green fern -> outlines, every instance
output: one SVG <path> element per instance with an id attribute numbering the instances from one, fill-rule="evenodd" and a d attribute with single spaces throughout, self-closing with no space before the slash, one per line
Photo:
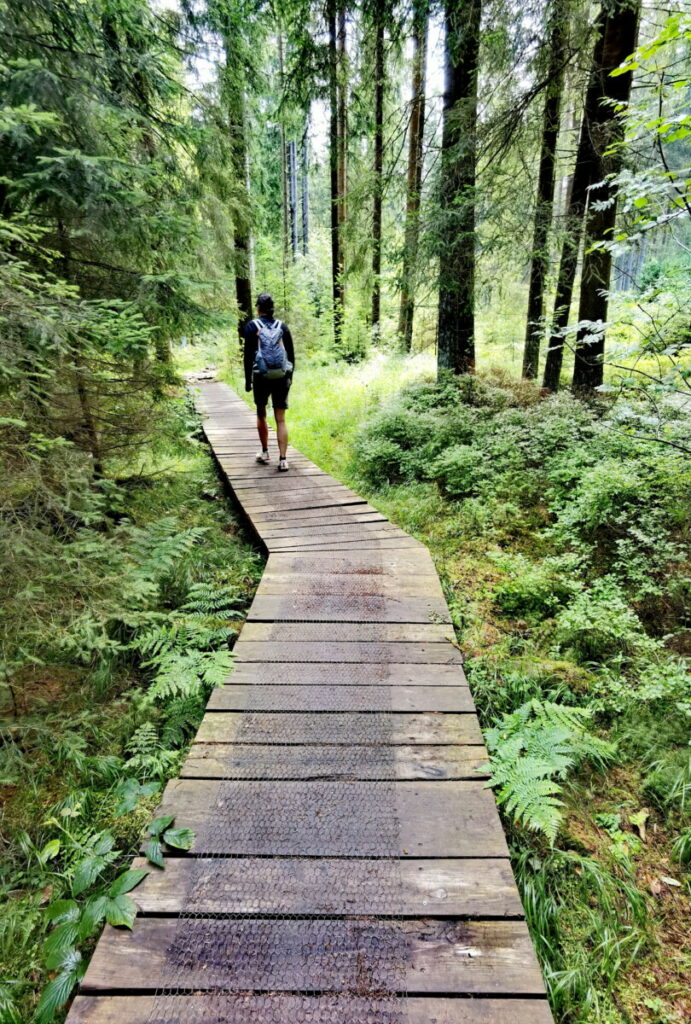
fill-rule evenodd
<path id="1" fill-rule="evenodd" d="M 605 765 L 613 756 L 615 747 L 591 734 L 587 728 L 591 715 L 587 709 L 556 704 L 532 699 L 510 714 L 505 714 L 496 726 L 486 731 L 485 737 L 490 756 L 491 781 L 486 785 L 496 788 L 498 805 L 503 805 L 516 822 L 533 831 L 541 832 L 552 845 L 555 841 L 562 818 L 562 783 L 573 769 L 586 758 L 599 765 Z"/>

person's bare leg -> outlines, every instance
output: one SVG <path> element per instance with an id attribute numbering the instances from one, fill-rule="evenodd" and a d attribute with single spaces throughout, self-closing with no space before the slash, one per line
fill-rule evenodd
<path id="1" fill-rule="evenodd" d="M 277 435 L 279 450 L 279 454 L 280 458 L 286 458 L 288 442 L 288 433 L 285 419 L 286 409 L 274 409 L 276 424 Z"/>
<path id="2" fill-rule="evenodd" d="M 268 426 L 266 416 L 266 406 L 262 407 L 257 407 L 257 428 L 263 452 L 268 450 L 268 441 L 269 437 L 268 430 Z"/>

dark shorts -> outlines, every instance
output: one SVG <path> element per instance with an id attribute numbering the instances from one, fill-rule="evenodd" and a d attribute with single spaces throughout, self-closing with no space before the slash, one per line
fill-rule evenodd
<path id="1" fill-rule="evenodd" d="M 267 406 L 270 397 L 273 410 L 284 410 L 288 408 L 288 394 L 292 381 L 292 375 L 288 374 L 282 378 L 272 380 L 255 374 L 253 378 L 253 392 L 255 404 L 259 409 Z"/>

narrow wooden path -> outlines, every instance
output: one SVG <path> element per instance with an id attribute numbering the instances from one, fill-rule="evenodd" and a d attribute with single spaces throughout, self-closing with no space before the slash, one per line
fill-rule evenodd
<path id="1" fill-rule="evenodd" d="M 71 1024 L 222 1024 L 550 1024 L 551 1018 L 493 797 L 478 769 L 487 759 L 441 586 L 428 550 L 295 450 L 289 450 L 290 474 L 255 464 L 256 434 L 252 412 L 225 384 L 202 383 L 199 400 L 208 440 L 230 487 L 269 555 L 267 567 L 235 649 L 236 666 L 227 685 L 214 693 L 179 779 L 167 784 L 159 813 L 175 814 L 175 826 L 195 829 L 196 841 L 189 855 L 169 854 L 165 871 L 154 870 L 133 894 L 140 909 L 133 932 L 106 927 L 68 1019 Z"/>

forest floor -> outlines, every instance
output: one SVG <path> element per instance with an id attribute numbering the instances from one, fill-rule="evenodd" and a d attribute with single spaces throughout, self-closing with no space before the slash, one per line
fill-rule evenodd
<path id="1" fill-rule="evenodd" d="M 392 520 L 429 546 L 446 590 L 486 737 L 504 728 L 507 736 L 531 700 L 575 705 L 592 718 L 592 735 L 606 745 L 602 759 L 580 757 L 575 747 L 566 766 L 557 766 L 558 826 L 550 842 L 540 830 L 540 814 L 512 812 L 509 787 L 497 791 L 535 944 L 543 963 L 557 1021 L 612 1024 L 681 1024 L 691 1013 L 687 982 L 691 963 L 689 889 L 691 769 L 688 742 L 691 707 L 688 667 L 678 656 L 691 650 L 688 588 L 688 468 L 661 449 L 645 451 L 602 430 L 599 413 L 590 413 L 565 395 L 550 405 L 538 403 L 535 390 L 496 374 L 479 379 L 478 392 L 466 395 L 473 416 L 459 426 L 468 410 L 449 405 L 429 381 L 434 371 L 427 356 L 405 359 L 381 354 L 352 367 L 303 360 L 296 374 L 288 417 L 292 443 L 327 471 L 350 485 Z M 233 352 L 222 375 L 244 395 L 238 362 Z M 557 500 L 557 487 L 544 478 L 547 464 L 555 481 L 570 481 Z M 493 758 L 502 759 L 502 739 L 495 738 Z M 430 453 L 429 439 L 448 432 Z M 659 579 L 663 562 L 672 579 Z"/>
<path id="2" fill-rule="evenodd" d="M 64 1017 L 63 1005 L 81 975 L 101 927 L 103 899 L 112 897 L 106 917 L 124 925 L 132 909 L 125 896 L 134 877 L 122 874 L 136 851 L 167 779 L 175 776 L 203 712 L 209 692 L 230 672 L 232 640 L 241 626 L 261 573 L 262 559 L 246 537 L 223 491 L 193 415 L 179 403 L 157 454 L 145 454 L 114 468 L 105 506 L 83 510 L 66 530 L 54 535 L 44 525 L 37 535 L 48 548 L 45 562 L 15 554 L 24 587 L 6 609 L 8 633 L 13 604 L 17 615 L 27 589 L 33 666 L 15 675 L 2 710 L 2 746 L 0 756 L 0 1023 L 57 1022 Z"/>

